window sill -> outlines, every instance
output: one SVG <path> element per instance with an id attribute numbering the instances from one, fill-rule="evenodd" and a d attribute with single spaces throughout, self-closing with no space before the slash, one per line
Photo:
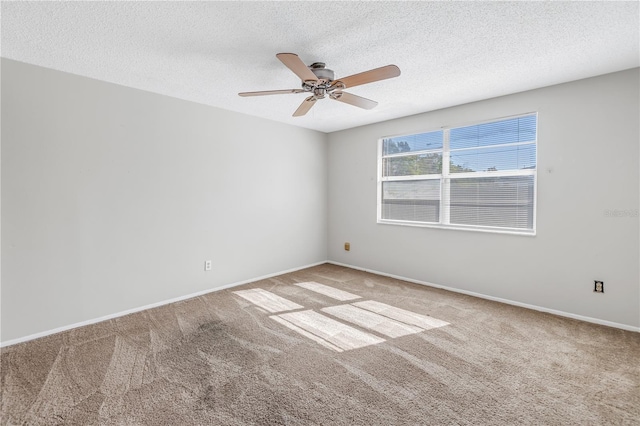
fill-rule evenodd
<path id="1" fill-rule="evenodd" d="M 451 225 L 447 225 L 432 223 L 426 223 L 406 221 L 389 220 L 379 219 L 376 223 L 386 225 L 393 225 L 414 227 L 443 229 L 448 230 L 465 231 L 480 232 L 498 234 L 504 234 L 524 236 L 532 237 L 536 236 L 536 230 L 528 230 L 504 228 L 476 227 L 478 226 Z"/>

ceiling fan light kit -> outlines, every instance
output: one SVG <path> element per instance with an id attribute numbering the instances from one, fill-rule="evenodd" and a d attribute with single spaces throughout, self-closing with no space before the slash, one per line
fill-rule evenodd
<path id="1" fill-rule="evenodd" d="M 294 117 L 303 116 L 308 112 L 318 99 L 322 99 L 327 96 L 331 99 L 365 109 L 371 109 L 378 105 L 376 101 L 370 100 L 344 91 L 344 89 L 399 76 L 401 70 L 395 65 L 389 65 L 335 80 L 334 71 L 325 67 L 325 63 L 316 62 L 308 66 L 294 53 L 280 53 L 275 56 L 301 79 L 301 89 L 293 89 L 247 92 L 242 92 L 238 94 L 244 97 L 296 93 L 308 93 L 312 95 L 307 97 L 293 114 Z"/>

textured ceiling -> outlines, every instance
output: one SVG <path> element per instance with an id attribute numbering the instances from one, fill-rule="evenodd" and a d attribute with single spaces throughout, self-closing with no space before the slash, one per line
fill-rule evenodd
<path id="1" fill-rule="evenodd" d="M 8 58 L 313 129 L 329 132 L 639 66 L 639 2 L 125 2 L 2 2 L 2 56 Z M 300 82 L 274 55 L 280 52 L 296 52 L 305 63 L 324 62 L 340 77 L 394 63 L 403 71 L 401 77 L 352 88 L 350 92 L 380 102 L 376 108 L 368 111 L 327 99 L 318 102 L 306 117 L 290 117 L 306 95 L 295 94 L 242 98 L 236 94 L 241 91 L 299 88 Z"/>

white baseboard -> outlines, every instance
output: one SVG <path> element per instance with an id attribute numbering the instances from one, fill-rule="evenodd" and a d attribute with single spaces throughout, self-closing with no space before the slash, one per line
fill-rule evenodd
<path id="1" fill-rule="evenodd" d="M 130 314 L 184 300 L 210 293 L 265 279 L 311 267 L 327 263 L 327 260 L 286 270 L 233 283 L 214 288 L 201 291 L 135 308 L 80 322 L 37 333 L 14 339 L 0 342 L 0 347 L 6 347 L 65 331 L 84 326 L 124 316 Z"/>
<path id="2" fill-rule="evenodd" d="M 511 305 L 539 311 L 592 323 L 635 332 L 640 332 L 640 327 L 636 327 L 628 325 L 599 319 L 547 308 L 496 297 L 436 284 L 400 276 L 357 266 L 342 263 L 329 260 L 327 263 L 350 268 L 388 277 L 426 286 L 432 287 L 494 301 Z"/>
<path id="3" fill-rule="evenodd" d="M 161 306 L 218 291 L 257 281 L 327 263 L 350 268 L 426 286 L 442 289 L 449 291 L 516 306 L 597 324 L 640 333 L 640 328 L 624 324 L 599 319 L 528 304 L 482 294 L 400 276 L 379 271 L 333 261 L 327 260 L 266 275 L 257 277 L 186 295 L 119 312 L 41 332 L 10 340 L 0 342 L 0 347 L 6 347 L 76 328 L 124 316 L 133 313 Z"/>

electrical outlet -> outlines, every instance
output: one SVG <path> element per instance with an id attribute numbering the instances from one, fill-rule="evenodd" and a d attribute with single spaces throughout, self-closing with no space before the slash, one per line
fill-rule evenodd
<path id="1" fill-rule="evenodd" d="M 594 280 L 594 292 L 599 293 L 604 293 L 604 285 L 603 281 Z"/>
<path id="2" fill-rule="evenodd" d="M 349 242 L 345 242 L 344 245 L 344 250 L 346 251 L 350 251 L 350 244 Z"/>
<path id="3" fill-rule="evenodd" d="M 212 268 L 212 262 L 211 260 L 207 260 L 206 262 L 205 260 L 205 265 L 204 270 L 206 271 L 210 271 Z"/>

